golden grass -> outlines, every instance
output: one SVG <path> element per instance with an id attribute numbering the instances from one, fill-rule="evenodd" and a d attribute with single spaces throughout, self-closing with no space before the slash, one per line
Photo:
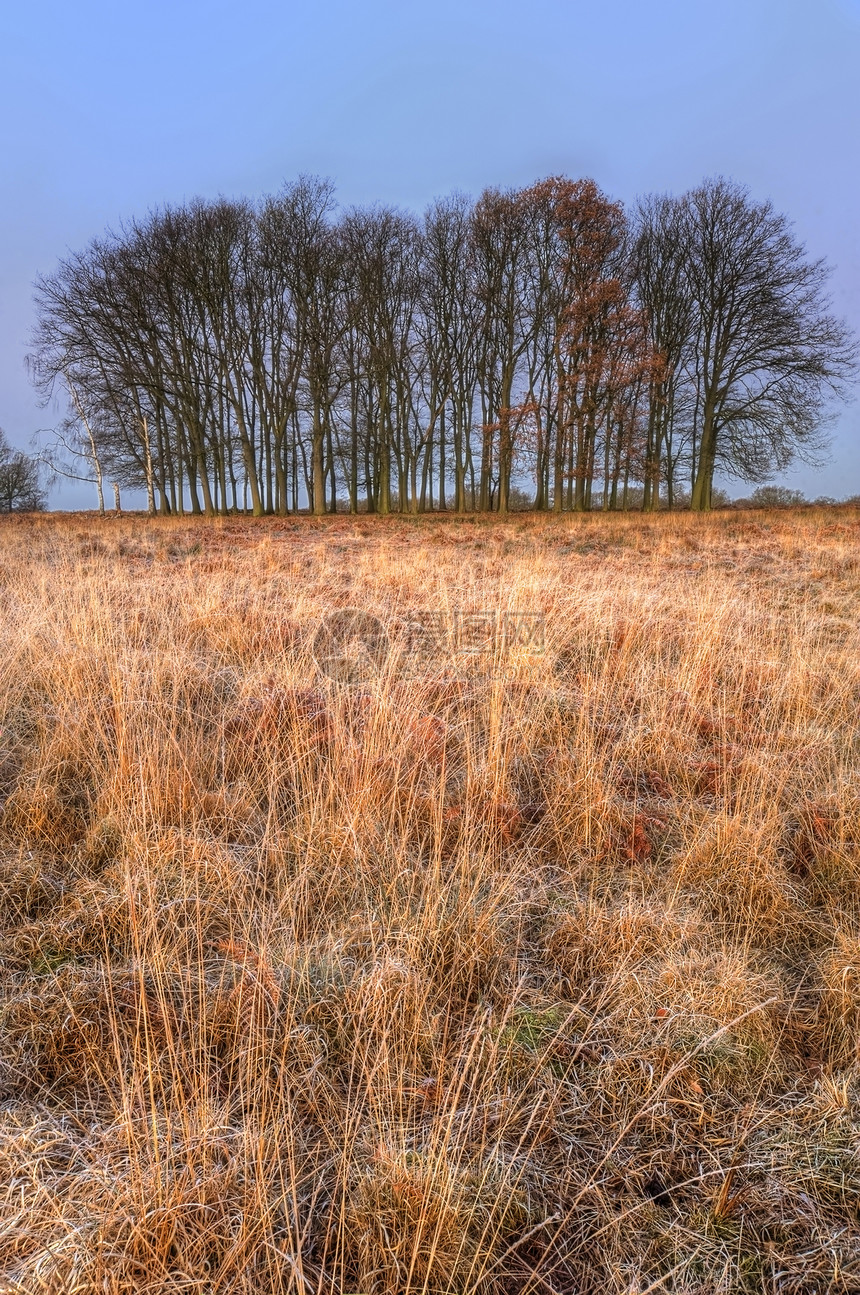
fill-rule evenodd
<path id="1" fill-rule="evenodd" d="M 0 524 L 0 1293 L 164 1292 L 349 1295 L 858 1291 L 860 1284 L 860 806 L 858 771 L 860 513 L 833 508 L 781 514 L 609 518 L 182 520 L 45 516 Z M 547 650 L 494 673 L 481 658 L 397 658 L 402 630 L 421 616 L 484 610 L 544 614 Z M 351 686 L 332 684 L 315 668 L 310 641 L 326 613 L 351 606 L 375 613 L 389 628 L 396 651 L 379 676 Z"/>

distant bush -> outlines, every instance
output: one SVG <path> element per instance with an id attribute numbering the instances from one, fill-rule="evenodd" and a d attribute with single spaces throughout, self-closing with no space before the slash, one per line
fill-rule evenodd
<path id="1" fill-rule="evenodd" d="M 512 511 L 527 511 L 533 509 L 534 505 L 534 498 L 532 494 L 518 486 L 512 485 L 509 491 L 508 507 Z"/>
<path id="2" fill-rule="evenodd" d="M 43 511 L 47 505 L 47 498 L 40 479 L 40 465 L 38 460 L 22 451 L 13 449 L 8 443 L 2 429 L 0 429 L 0 512 L 18 512 Z"/>
<path id="3" fill-rule="evenodd" d="M 714 486 L 711 495 L 711 508 L 731 507 L 733 502 L 727 492 Z M 678 510 L 690 509 L 691 504 L 691 492 L 687 490 L 681 490 L 675 489 L 673 497 L 673 509 Z M 665 507 L 665 498 L 660 502 Z"/>
<path id="4" fill-rule="evenodd" d="M 793 507 L 807 504 L 810 502 L 801 491 L 778 485 L 764 485 L 757 488 L 750 497 L 747 506 L 758 508 L 776 508 Z M 740 506 L 741 500 L 735 502 Z"/>

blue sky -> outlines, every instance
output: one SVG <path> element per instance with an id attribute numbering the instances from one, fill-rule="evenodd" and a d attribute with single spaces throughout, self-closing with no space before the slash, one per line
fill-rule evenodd
<path id="1" fill-rule="evenodd" d="M 12 441 L 26 447 L 32 432 L 57 420 L 57 412 L 38 408 L 24 370 L 33 278 L 122 218 L 197 195 L 260 195 L 302 172 L 331 177 L 344 204 L 380 201 L 421 209 L 431 198 L 456 188 L 476 194 L 486 185 L 521 185 L 549 174 L 591 175 L 611 196 L 631 200 L 644 190 L 682 191 L 708 175 L 729 174 L 791 216 L 809 250 L 836 265 L 831 287 L 836 308 L 860 332 L 860 0 L 605 0 L 601 5 L 569 0 L 436 0 L 431 6 L 402 0 L 332 0 L 326 5 L 248 0 L 243 5 L 156 0 L 137 6 L 91 0 L 63 4 L 18 2 L 0 15 L 0 134 L 3 186 L 0 205 L 0 424 Z M 814 494 L 860 493 L 860 402 L 839 416 L 831 464 L 818 473 L 803 469 L 784 479 Z M 54 499 L 57 507 L 92 506 L 93 491 L 66 485 Z"/>

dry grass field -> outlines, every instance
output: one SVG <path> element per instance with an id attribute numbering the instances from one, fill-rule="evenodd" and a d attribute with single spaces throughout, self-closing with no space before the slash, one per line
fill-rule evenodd
<path id="1" fill-rule="evenodd" d="M 860 511 L 837 508 L 766 514 L 479 519 L 177 520 L 43 516 L 0 523 L 0 1292 L 4 1295 L 272 1295 L 536 1295 L 860 1292 Z M 376 667 L 359 657 L 348 681 L 330 679 L 314 661 L 314 635 L 327 613 L 353 607 L 380 617 L 391 647 Z M 460 617 L 543 616 L 545 643 L 511 644 L 493 629 L 490 655 L 444 637 Z M 414 625 L 444 627 L 432 650 L 416 650 Z"/>

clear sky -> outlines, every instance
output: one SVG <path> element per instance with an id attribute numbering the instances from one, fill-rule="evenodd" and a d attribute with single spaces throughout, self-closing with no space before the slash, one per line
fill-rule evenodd
<path id="1" fill-rule="evenodd" d="M 8 0 L 0 16 L 0 131 L 3 185 L 0 206 L 0 426 L 24 448 L 35 430 L 57 421 L 57 411 L 39 409 L 24 371 L 33 278 L 122 218 L 197 195 L 259 195 L 304 172 L 333 178 L 343 204 L 383 201 L 421 210 L 431 198 L 456 188 L 476 195 L 485 185 L 521 185 L 553 173 L 592 177 L 612 196 L 630 200 L 645 190 L 682 191 L 709 175 L 730 175 L 792 217 L 810 252 L 835 264 L 831 290 L 837 310 L 860 332 L 860 0 L 529 0 L 432 0 L 333 0 L 316 5 L 295 0 L 151 0 L 136 6 L 113 0 Z M 830 466 L 784 478 L 814 495 L 860 493 L 860 408 L 857 402 L 839 418 Z M 92 506 L 94 491 L 66 485 L 54 499 L 56 507 Z"/>

